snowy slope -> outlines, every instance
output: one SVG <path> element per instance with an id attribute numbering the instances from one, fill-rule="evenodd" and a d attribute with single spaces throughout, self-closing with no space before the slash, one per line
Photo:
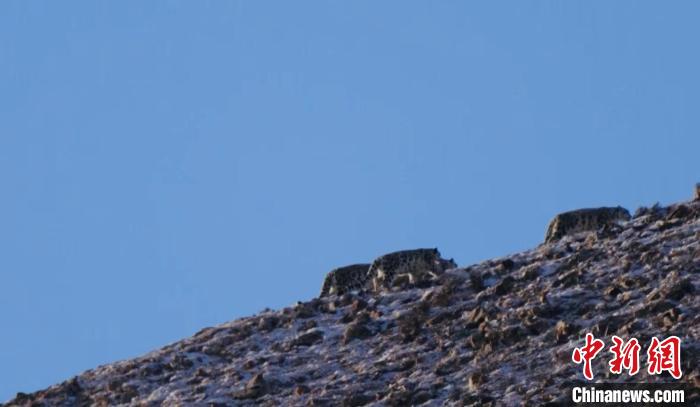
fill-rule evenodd
<path id="1" fill-rule="evenodd" d="M 196 335 L 143 356 L 92 369 L 65 382 L 32 394 L 19 394 L 5 405 L 348 405 L 482 405 L 491 401 L 500 405 L 542 404 L 549 401 L 565 402 L 573 381 L 582 379 L 581 366 L 571 362 L 572 348 L 582 345 L 585 334 L 590 333 L 610 344 L 612 335 L 638 338 L 644 349 L 650 338 L 676 335 L 682 339 L 682 381 L 700 387 L 700 297 L 700 201 L 642 210 L 616 231 L 582 233 L 517 254 L 447 271 L 428 287 L 375 294 L 362 293 L 317 299 L 278 311 L 270 311 L 199 331 Z M 644 367 L 636 377 L 610 375 L 607 369 L 608 355 L 594 360 L 595 381 L 670 381 L 670 375 L 648 376 Z"/>

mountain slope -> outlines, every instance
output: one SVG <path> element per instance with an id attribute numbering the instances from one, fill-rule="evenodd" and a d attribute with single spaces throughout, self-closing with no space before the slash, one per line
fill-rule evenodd
<path id="1" fill-rule="evenodd" d="M 699 387 L 700 323 L 700 200 L 641 210 L 618 230 L 582 233 L 520 253 L 448 271 L 426 286 L 377 294 L 361 293 L 317 299 L 278 311 L 268 311 L 200 331 L 195 335 L 135 359 L 104 365 L 40 392 L 19 395 L 5 405 L 293 405 L 481 405 L 492 401 L 509 405 L 567 401 L 572 383 L 582 379 L 581 366 L 570 361 L 573 348 L 581 346 L 587 332 L 610 344 L 612 335 L 638 338 L 644 349 L 653 335 L 662 338 L 675 335 L 682 339 L 682 381 Z M 636 377 L 609 374 L 606 354 L 593 361 L 595 381 L 670 381 L 670 375 L 648 376 L 645 364 Z"/>

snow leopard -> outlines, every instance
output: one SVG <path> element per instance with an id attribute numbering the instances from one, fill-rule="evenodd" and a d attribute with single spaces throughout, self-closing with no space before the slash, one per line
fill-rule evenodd
<path id="1" fill-rule="evenodd" d="M 376 292 L 395 286 L 399 281 L 414 284 L 426 281 L 438 276 L 448 269 L 456 268 L 457 266 L 453 259 L 446 260 L 442 258 L 437 248 L 430 249 L 419 249 L 399 251 L 383 255 L 375 260 L 370 267 L 368 274 L 367 289 Z"/>
<path id="2" fill-rule="evenodd" d="M 371 264 L 354 264 L 347 266 L 341 267 L 331 270 L 326 276 L 321 290 L 320 297 L 332 295 L 341 295 L 351 291 L 363 289 L 366 284 L 368 271 Z"/>
<path id="3" fill-rule="evenodd" d="M 545 238 L 545 243 L 550 243 L 558 240 L 565 236 L 586 231 L 595 231 L 601 228 L 611 226 L 621 221 L 627 221 L 631 218 L 629 212 L 624 208 L 619 206 L 615 207 L 586 208 L 557 214 L 549 224 Z"/>

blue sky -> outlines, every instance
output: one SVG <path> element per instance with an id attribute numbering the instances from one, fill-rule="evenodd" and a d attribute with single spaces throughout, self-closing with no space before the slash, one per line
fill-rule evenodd
<path id="1" fill-rule="evenodd" d="M 0 323 L 0 400 L 56 383 L 97 365 L 136 356 L 189 335 L 204 327 L 315 296 L 328 269 L 400 249 L 434 246 L 463 265 L 529 248 L 541 242 L 548 221 L 556 212 L 583 207 L 620 204 L 629 208 L 688 199 L 700 174 L 699 75 L 697 3 L 689 2 L 415 2 L 403 0 L 336 2 L 40 2 L 6 1 L 0 4 Z"/>

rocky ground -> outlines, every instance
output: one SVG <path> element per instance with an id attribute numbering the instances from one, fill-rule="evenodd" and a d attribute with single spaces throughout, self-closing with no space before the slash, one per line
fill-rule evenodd
<path id="1" fill-rule="evenodd" d="M 663 207 L 643 208 L 619 228 L 579 234 L 517 254 L 450 271 L 420 287 L 377 294 L 362 293 L 316 299 L 277 311 L 270 311 L 202 330 L 192 337 L 137 358 L 98 367 L 62 383 L 32 394 L 19 394 L 5 406 L 24 405 L 310 405 L 518 405 L 567 404 L 573 382 L 582 380 L 582 368 L 571 361 L 572 350 L 583 345 L 586 332 L 606 341 L 606 350 L 593 363 L 595 382 L 622 382 L 673 381 L 669 375 L 649 376 L 646 372 L 646 347 L 653 335 L 661 339 L 675 334 L 682 339 L 682 381 L 698 389 L 700 380 L 700 200 Z M 607 365 L 612 335 L 638 338 L 642 346 L 639 375 L 610 375 Z"/>

